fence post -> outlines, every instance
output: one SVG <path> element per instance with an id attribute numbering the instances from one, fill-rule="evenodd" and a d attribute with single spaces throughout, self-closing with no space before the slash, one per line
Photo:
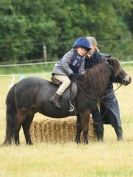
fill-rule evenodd
<path id="1" fill-rule="evenodd" d="M 45 62 L 47 62 L 47 54 L 46 45 L 43 45 L 43 57 Z"/>

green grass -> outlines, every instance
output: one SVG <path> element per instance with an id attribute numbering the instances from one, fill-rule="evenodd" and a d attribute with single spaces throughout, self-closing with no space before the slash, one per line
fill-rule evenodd
<path id="1" fill-rule="evenodd" d="M 9 67 L 0 67 L 0 74 L 18 74 L 23 73 L 21 74 L 28 73 L 38 73 L 43 72 L 41 73 L 46 72 L 52 71 L 52 70 L 54 66 L 54 64 L 41 64 L 43 65 L 39 65 L 25 66 Z"/>
<path id="2" fill-rule="evenodd" d="M 21 129 L 20 136 L 21 146 L 16 146 L 14 145 L 6 147 L 0 147 L 0 177 L 133 177 L 133 118 L 133 82 L 129 86 L 125 87 L 121 87 L 116 93 L 120 105 L 122 122 L 123 122 L 124 140 L 123 142 L 117 142 L 115 133 L 113 129 L 110 125 L 105 125 L 105 139 L 103 143 L 91 142 L 87 145 L 78 145 L 74 143 L 58 144 L 53 144 L 37 143 L 32 146 L 26 146 L 22 130 Z M 2 143 L 4 139 L 5 133 L 5 98 L 12 80 L 13 76 L 7 77 L 1 77 L 0 92 L 0 132 L 0 143 Z M 124 67 L 133 78 L 133 66 L 126 66 Z M 50 73 L 42 73 L 37 76 L 50 79 Z M 20 77 L 18 74 L 15 78 L 14 82 L 18 81 Z M 37 118 L 38 114 L 34 117 Z M 114 86 L 117 87 L 117 85 Z"/>
<path id="3" fill-rule="evenodd" d="M 31 147 L 23 145 L 19 147 L 14 146 L 1 148 L 0 155 L 2 162 L 0 165 L 0 176 L 13 177 L 46 177 L 89 177 L 133 177 L 132 159 L 133 160 L 132 142 L 118 142 L 111 140 L 104 143 L 92 143 L 88 145 L 77 145 L 73 143 L 63 144 L 36 144 Z"/>

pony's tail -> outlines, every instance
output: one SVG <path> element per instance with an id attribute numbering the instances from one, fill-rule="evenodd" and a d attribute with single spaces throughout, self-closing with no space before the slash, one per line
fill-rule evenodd
<path id="1" fill-rule="evenodd" d="M 9 91 L 7 95 L 6 102 L 6 133 L 5 140 L 3 144 L 6 145 L 11 144 L 13 140 L 14 141 L 15 141 L 15 137 L 16 123 L 16 107 L 14 97 L 14 90 L 16 85 L 14 85 Z"/>

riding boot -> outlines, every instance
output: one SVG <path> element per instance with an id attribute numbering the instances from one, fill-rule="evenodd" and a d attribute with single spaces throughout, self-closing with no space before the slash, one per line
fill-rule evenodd
<path id="1" fill-rule="evenodd" d="M 61 106 L 59 102 L 60 94 L 59 96 L 56 92 L 54 96 L 53 96 L 49 99 L 51 103 L 52 102 L 57 108 L 61 108 Z"/>
<path id="2" fill-rule="evenodd" d="M 123 132 L 121 127 L 119 126 L 115 126 L 117 127 L 114 127 L 117 137 L 118 142 L 119 141 L 123 140 Z"/>

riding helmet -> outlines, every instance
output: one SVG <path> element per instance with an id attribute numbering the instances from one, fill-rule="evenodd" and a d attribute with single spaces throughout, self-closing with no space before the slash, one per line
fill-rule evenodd
<path id="1" fill-rule="evenodd" d="M 76 39 L 73 45 L 73 48 L 80 47 L 84 48 L 88 50 L 91 50 L 89 49 L 93 48 L 91 41 L 87 40 L 87 38 L 85 37 L 80 37 Z"/>

